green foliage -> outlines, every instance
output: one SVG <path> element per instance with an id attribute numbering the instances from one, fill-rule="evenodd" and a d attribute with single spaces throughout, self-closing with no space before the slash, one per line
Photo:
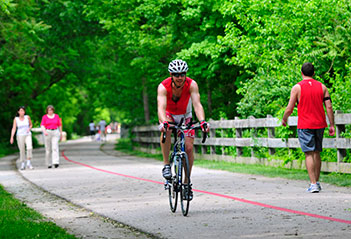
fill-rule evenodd
<path id="1" fill-rule="evenodd" d="M 12 2 L 14 1 L 10 0 L 4 0 L 0 1 L 0 9 L 3 13 L 8 14 L 10 14 L 10 12 L 16 5 L 13 3 Z"/>
<path id="2" fill-rule="evenodd" d="M 103 1 L 89 0 L 25 1 L 5 0 L 0 2 L 0 121 L 3 126 L 0 133 L 2 139 L 8 139 L 12 120 L 19 105 L 27 105 L 27 113 L 31 116 L 35 126 L 39 125 L 46 106 L 51 103 L 56 107 L 56 111 L 63 119 L 64 129 L 70 135 L 74 132 L 80 134 L 87 133 L 87 125 L 91 120 L 98 121 L 102 118 L 132 126 L 138 124 L 157 123 L 156 89 L 159 83 L 168 76 L 167 67 L 171 59 L 182 58 L 189 63 L 188 76 L 197 81 L 200 89 L 201 99 L 207 118 L 220 119 L 232 119 L 236 116 L 243 118 L 250 116 L 263 117 L 269 114 L 280 118 L 288 101 L 291 88 L 301 79 L 300 66 L 307 61 L 314 63 L 316 68 L 316 78 L 324 83 L 330 91 L 335 109 L 351 112 L 351 78 L 350 45 L 351 3 L 346 0 L 312 0 L 306 1 L 292 0 L 288 1 L 250 0 L 235 1 L 223 0 L 144 0 L 109 0 Z M 284 128 L 276 130 L 285 138 L 290 134 L 289 129 Z"/>
<path id="3" fill-rule="evenodd" d="M 9 146 L 7 142 L 6 143 L 4 142 L 0 142 L 0 158 L 5 156 L 8 155 L 9 155 L 18 151 L 18 149 L 13 146 Z"/>
<path id="4" fill-rule="evenodd" d="M 38 126 L 48 104 L 53 104 L 58 114 L 63 118 L 64 130 L 70 134 L 74 129 L 74 123 L 78 123 L 77 119 L 80 114 L 84 114 L 84 106 L 89 103 L 84 94 L 84 85 L 81 81 L 85 76 L 88 66 L 92 59 L 93 52 L 88 48 L 90 43 L 96 36 L 89 33 L 96 29 L 96 23 L 85 20 L 82 14 L 83 1 L 66 2 L 62 1 L 18 1 L 9 14 L 0 14 L 0 38 L 1 46 L 0 50 L 1 76 L 0 104 L 2 105 L 1 120 L 3 127 L 0 132 L 3 138 L 8 138 L 10 127 L 19 105 L 27 105 L 27 112 L 32 118 L 34 126 Z"/>
<path id="5" fill-rule="evenodd" d="M 278 110 L 287 104 L 291 87 L 300 80 L 300 66 L 307 61 L 313 62 L 316 67 L 316 74 L 331 90 L 335 105 L 345 110 L 350 110 L 349 98 L 345 91 L 349 89 L 350 83 L 348 78 L 349 72 L 349 49 L 350 35 L 347 30 L 350 24 L 350 1 L 339 1 L 333 0 L 311 1 L 304 2 L 296 0 L 290 1 L 277 1 L 245 0 L 243 1 L 226 1 L 221 10 L 225 16 L 230 16 L 234 19 L 227 24 L 225 36 L 222 40 L 223 44 L 233 49 L 234 56 L 229 60 L 229 64 L 243 66 L 251 77 L 242 81 L 238 93 L 243 96 L 238 105 L 238 113 L 244 116 L 252 115 L 258 117 L 263 117 L 267 114 L 275 115 Z M 341 95 L 347 98 L 346 102 L 341 100 Z M 344 92 L 341 86 L 347 84 Z"/>

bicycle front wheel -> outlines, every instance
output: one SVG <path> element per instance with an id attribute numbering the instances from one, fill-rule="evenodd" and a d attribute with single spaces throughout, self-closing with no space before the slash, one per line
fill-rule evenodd
<path id="1" fill-rule="evenodd" d="M 189 196 L 190 192 L 190 168 L 188 158 L 186 153 L 185 152 L 183 158 L 182 156 L 181 164 L 181 168 L 178 170 L 181 170 L 181 173 L 184 173 L 182 178 L 182 185 L 180 188 L 180 199 L 182 212 L 184 216 L 187 216 L 189 210 L 190 200 Z M 185 182 L 186 179 L 188 179 L 186 183 Z"/>
<path id="2" fill-rule="evenodd" d="M 170 180 L 168 189 L 169 193 L 169 200 L 170 208 L 173 213 L 176 211 L 178 198 L 178 193 L 176 181 L 174 176 L 171 181 Z"/>
<path id="3" fill-rule="evenodd" d="M 174 162 L 174 169 L 175 173 L 171 180 L 169 181 L 169 185 L 168 189 L 169 193 L 169 200 L 170 208 L 173 213 L 176 211 L 177 207 L 178 196 L 179 190 L 179 186 L 178 169 L 178 165 L 179 159 L 173 157 L 177 157 L 179 156 L 172 155 L 171 160 L 171 162 Z"/>

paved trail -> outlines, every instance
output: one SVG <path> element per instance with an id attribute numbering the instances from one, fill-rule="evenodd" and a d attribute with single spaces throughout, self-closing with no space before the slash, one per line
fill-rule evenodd
<path id="1" fill-rule="evenodd" d="M 194 167 L 192 178 L 194 192 L 194 198 L 191 203 L 189 217 L 183 217 L 179 210 L 175 213 L 170 212 L 167 197 L 167 193 L 163 188 L 163 181 L 161 175 L 161 162 L 150 159 L 127 156 L 113 150 L 113 144 L 104 144 L 101 152 L 99 143 L 83 141 L 60 146 L 63 153 L 59 169 L 48 169 L 44 166 L 43 150 L 36 150 L 34 154 L 34 162 L 35 170 L 20 171 L 26 179 L 40 187 L 73 203 L 98 214 L 138 229 L 149 234 L 153 237 L 168 238 L 303 238 L 351 238 L 351 188 L 341 188 L 324 184 L 323 191 L 318 194 L 310 194 L 305 192 L 306 182 L 239 174 L 205 169 Z M 123 238 L 131 234 L 136 237 L 146 237 L 150 235 L 126 231 L 124 236 L 113 236 L 114 232 L 104 233 L 105 238 Z"/>

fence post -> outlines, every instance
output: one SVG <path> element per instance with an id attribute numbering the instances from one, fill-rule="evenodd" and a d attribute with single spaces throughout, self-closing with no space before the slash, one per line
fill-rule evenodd
<path id="1" fill-rule="evenodd" d="M 236 138 L 242 138 L 242 129 L 240 128 L 236 128 Z M 237 146 L 236 149 L 237 157 L 238 157 L 242 156 L 243 152 L 242 148 Z M 235 120 L 239 120 L 239 117 L 235 117 Z"/>
<path id="2" fill-rule="evenodd" d="M 153 143 L 151 144 L 152 146 L 152 153 L 154 153 L 154 149 L 155 151 L 158 147 L 158 144 L 157 143 Z M 158 136 L 159 132 L 157 131 L 152 131 L 152 135 L 151 136 L 152 138 L 156 138 Z"/>
<path id="3" fill-rule="evenodd" d="M 255 157 L 254 153 L 255 142 L 255 138 L 257 138 L 257 132 L 256 128 L 250 128 L 253 129 L 252 136 L 251 134 L 251 139 L 253 139 L 254 145 L 254 146 L 251 147 L 251 157 L 253 158 Z M 255 117 L 253 116 L 249 116 L 248 119 L 255 119 Z"/>
<path id="4" fill-rule="evenodd" d="M 267 127 L 268 134 L 268 138 L 275 138 L 275 128 L 273 127 Z M 275 148 L 268 148 L 269 154 L 270 155 L 274 155 L 275 153 Z M 273 116 L 271 115 L 267 115 L 267 118 L 273 118 Z"/>
<path id="5" fill-rule="evenodd" d="M 344 157 L 346 156 L 346 149 L 341 149 L 337 148 L 337 163 L 338 169 L 341 162 L 342 162 Z M 344 132 L 345 132 L 345 125 L 336 125 L 336 139 L 341 138 L 343 138 L 344 137 L 340 135 Z M 335 117 L 336 115 L 344 113 L 340 110 L 336 110 L 335 113 Z"/>
<path id="6" fill-rule="evenodd" d="M 202 155 L 206 155 L 207 151 L 207 146 L 206 146 L 203 144 L 201 144 L 200 148 L 201 146 L 201 153 Z M 201 139 L 201 135 L 200 133 L 200 137 Z"/>
<path id="7" fill-rule="evenodd" d="M 225 146 L 221 146 L 221 151 L 223 157 L 225 154 Z M 224 135 L 224 131 L 225 130 L 221 129 L 221 139 L 225 138 L 223 137 Z"/>
<path id="8" fill-rule="evenodd" d="M 215 133 L 215 129 L 211 128 L 210 129 L 209 134 L 210 138 L 214 138 L 216 137 Z M 210 154 L 212 155 L 216 154 L 215 146 L 210 146 Z"/>

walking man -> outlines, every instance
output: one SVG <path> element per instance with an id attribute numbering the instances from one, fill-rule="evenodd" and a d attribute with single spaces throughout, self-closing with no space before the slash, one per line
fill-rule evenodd
<path id="1" fill-rule="evenodd" d="M 334 121 L 334 116 L 331 99 L 328 91 L 325 85 L 313 79 L 314 73 L 314 66 L 308 62 L 303 64 L 301 71 L 303 80 L 294 86 L 291 91 L 290 99 L 282 120 L 282 124 L 286 127 L 288 118 L 292 113 L 296 103 L 297 103 L 298 115 L 298 136 L 301 148 L 305 154 L 306 166 L 310 180 L 310 186 L 306 191 L 313 193 L 317 193 L 322 190 L 319 180 L 321 165 L 320 153 L 322 150 L 322 143 L 324 130 L 327 126 L 323 103 L 324 103 L 330 124 L 329 131 L 329 135 L 333 136 L 335 134 Z"/>

